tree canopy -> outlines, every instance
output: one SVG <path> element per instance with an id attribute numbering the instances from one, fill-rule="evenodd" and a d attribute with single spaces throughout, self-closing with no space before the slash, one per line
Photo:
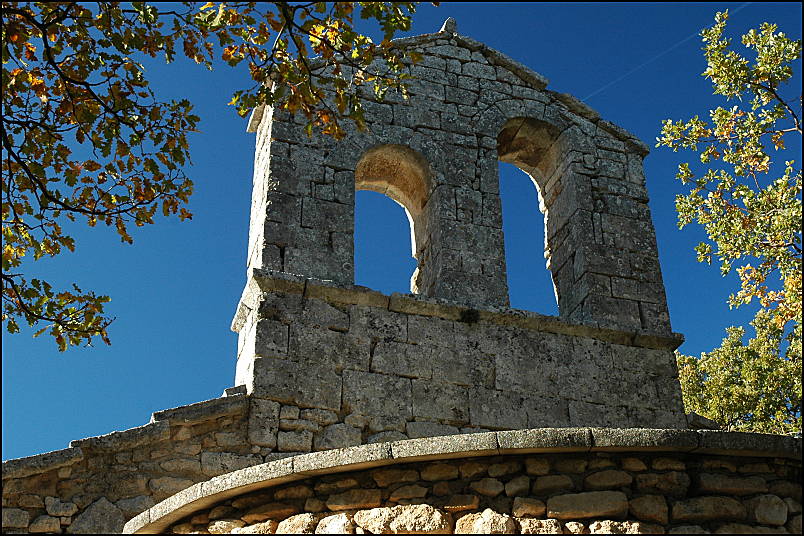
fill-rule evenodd
<path id="1" fill-rule="evenodd" d="M 415 61 L 414 53 L 392 47 L 390 41 L 397 31 L 409 30 L 416 2 L 313 2 L 307 3 L 263 2 L 152 4 L 141 2 L 2 2 L 2 232 L 3 236 L 2 319 L 9 333 L 19 332 L 21 322 L 51 335 L 61 350 L 100 338 L 108 344 L 111 319 L 104 308 L 111 298 L 82 288 L 56 289 L 47 281 L 34 277 L 35 265 L 31 261 L 75 250 L 76 244 L 68 229 L 74 222 L 113 227 L 123 242 L 131 243 L 130 226 L 153 224 L 158 217 L 192 218 L 188 205 L 194 183 L 184 170 L 190 162 L 190 137 L 200 120 L 188 100 L 164 100 L 151 89 L 144 59 L 162 57 L 168 64 L 181 55 L 208 69 L 224 65 L 247 68 L 253 85 L 237 91 L 228 102 L 242 117 L 262 103 L 304 115 L 309 133 L 314 129 L 337 138 L 343 136 L 343 120 L 363 124 L 361 96 L 370 91 L 381 96 L 391 87 L 404 92 L 406 56 Z M 383 37 L 378 43 L 354 29 L 357 17 L 378 25 Z"/>
<path id="2" fill-rule="evenodd" d="M 790 87 L 795 63 L 801 59 L 801 41 L 788 38 L 775 24 L 765 23 L 741 36 L 746 54 L 734 50 L 731 39 L 725 35 L 729 12 L 717 13 L 713 27 L 701 31 L 707 67 L 702 74 L 712 82 L 714 93 L 724 97 L 734 105 L 712 109 L 707 120 L 696 116 L 689 120 L 665 120 L 657 145 L 698 153 L 700 164 L 680 163 L 676 177 L 689 188 L 688 194 L 676 196 L 679 228 L 694 222 L 702 225 L 709 239 L 695 247 L 699 261 L 709 263 L 717 258 L 723 276 L 735 269 L 741 284 L 727 301 L 732 308 L 754 303 L 759 307 L 751 324 L 756 334 L 745 343 L 746 327 L 730 327 L 721 347 L 697 357 L 677 356 L 686 408 L 715 420 L 731 430 L 783 433 L 801 430 L 802 251 L 801 246 L 802 199 L 801 166 L 790 157 L 788 145 L 801 148 L 801 88 Z"/>

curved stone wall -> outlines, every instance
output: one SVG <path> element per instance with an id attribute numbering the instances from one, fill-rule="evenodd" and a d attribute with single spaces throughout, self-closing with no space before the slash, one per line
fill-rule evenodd
<path id="1" fill-rule="evenodd" d="M 411 440 L 301 455 L 229 473 L 188 488 L 131 520 L 124 530 L 129 533 L 546 533 L 801 533 L 801 441 L 778 436 L 716 432 L 636 429 L 539 429 Z"/>

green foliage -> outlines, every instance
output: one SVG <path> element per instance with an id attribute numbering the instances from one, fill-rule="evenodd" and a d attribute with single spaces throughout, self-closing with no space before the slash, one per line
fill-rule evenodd
<path id="1" fill-rule="evenodd" d="M 703 226 L 709 239 L 696 247 L 699 262 L 711 263 L 717 257 L 723 276 L 736 269 L 742 285 L 729 299 L 730 308 L 758 301 L 759 309 L 751 324 L 757 335 L 744 344 L 745 328 L 730 327 L 721 347 L 699 357 L 678 356 L 685 406 L 689 409 L 722 423 L 730 429 L 783 433 L 801 429 L 801 392 L 802 253 L 801 248 L 802 195 L 801 166 L 790 160 L 775 168 L 772 155 L 784 150 L 789 135 L 801 146 L 801 96 L 785 97 L 786 84 L 794 74 L 793 63 L 801 59 L 801 41 L 788 39 L 774 24 L 765 23 L 741 37 L 751 57 L 747 57 L 731 49 L 731 40 L 724 37 L 728 13 L 717 13 L 714 26 L 701 32 L 708 66 L 703 75 L 712 81 L 714 93 L 746 104 L 711 110 L 709 122 L 696 116 L 687 121 L 665 120 L 657 145 L 697 152 L 704 171 L 697 174 L 689 163 L 680 163 L 677 178 L 691 190 L 675 199 L 680 229 L 694 221 Z"/>
<path id="2" fill-rule="evenodd" d="M 177 7 L 144 3 L 2 2 L 2 235 L 2 319 L 10 333 L 18 332 L 22 321 L 53 336 L 60 350 L 100 338 L 109 344 L 107 329 L 111 321 L 103 308 L 110 298 L 77 288 L 56 291 L 46 282 L 26 276 L 31 261 L 75 250 L 75 241 L 64 229 L 66 222 L 82 221 L 92 227 L 100 223 L 115 229 L 123 242 L 132 243 L 129 227 L 153 224 L 158 213 L 186 220 L 193 216 L 186 208 L 194 185 L 183 169 L 190 161 L 188 137 L 199 122 L 188 100 L 162 101 L 150 88 L 142 58 L 162 56 L 169 64 L 180 54 L 209 69 L 222 63 L 247 66 L 253 85 L 236 92 L 229 102 L 242 117 L 262 103 L 305 115 L 309 128 L 337 138 L 344 136 L 343 119 L 363 125 L 361 98 L 365 89 L 381 96 L 389 88 L 404 89 L 403 61 L 407 52 L 391 46 L 390 40 L 398 30 L 409 30 L 416 2 L 206 3 L 183 2 Z M 377 22 L 384 35 L 379 44 L 354 30 L 354 16 Z"/>

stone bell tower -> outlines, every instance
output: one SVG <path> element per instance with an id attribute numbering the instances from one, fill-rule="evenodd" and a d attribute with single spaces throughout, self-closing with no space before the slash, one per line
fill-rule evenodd
<path id="1" fill-rule="evenodd" d="M 447 25 L 441 32 L 395 41 L 422 54 L 423 59 L 413 66 L 409 101 L 395 95 L 366 102 L 366 131 L 352 130 L 340 143 L 322 135 L 306 136 L 301 120 L 267 107 L 255 111 L 248 128 L 257 136 L 248 259 L 248 282 L 232 326 L 240 340 L 236 380 L 271 413 L 281 406 L 325 410 L 337 415 L 337 441 L 350 443 L 491 429 L 567 426 L 686 427 L 673 352 L 683 339 L 671 332 L 642 165 L 648 147 L 571 96 L 546 89 L 547 79 L 500 53 L 458 33 Z M 509 308 L 497 160 L 514 163 L 534 180 L 545 216 L 546 256 L 561 314 L 555 318 Z M 419 264 L 411 280 L 411 293 L 387 296 L 353 284 L 354 193 L 358 188 L 381 192 L 404 206 L 410 221 L 413 253 Z M 300 441 L 328 446 L 333 439 L 321 432 Z"/>
<path id="2" fill-rule="evenodd" d="M 414 48 L 424 59 L 413 67 L 409 101 L 395 96 L 365 103 L 368 130 L 352 132 L 342 141 L 304 134 L 304 123 L 271 108 L 256 109 L 249 126 L 257 139 L 248 259 L 248 278 L 232 326 L 239 336 L 235 384 L 220 397 L 153 413 L 147 425 L 71 442 L 69 448 L 3 462 L 3 532 L 134 533 L 355 533 L 489 533 L 504 525 L 506 533 L 673 533 L 776 531 L 800 532 L 800 512 L 801 440 L 783 436 L 687 429 L 673 352 L 683 339 L 670 328 L 642 167 L 646 146 L 572 97 L 547 90 L 544 77 L 456 31 L 449 19 L 440 32 L 394 41 L 394 46 Z M 514 163 L 534 180 L 545 216 L 546 256 L 561 314 L 551 317 L 509 308 L 498 183 L 498 160 Z M 353 284 L 354 193 L 357 188 L 382 192 L 405 207 L 410 221 L 413 253 L 418 262 L 408 294 L 385 295 Z"/>

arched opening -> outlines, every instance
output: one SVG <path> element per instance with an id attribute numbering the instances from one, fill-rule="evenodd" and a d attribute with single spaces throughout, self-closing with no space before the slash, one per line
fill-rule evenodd
<path id="1" fill-rule="evenodd" d="M 355 197 L 355 224 L 354 231 L 355 283 L 388 294 L 393 292 L 410 293 L 410 278 L 417 266 L 417 260 L 411 255 L 410 234 L 410 224 L 403 207 L 386 196 L 372 191 L 357 191 Z"/>
<path id="2" fill-rule="evenodd" d="M 503 125 L 497 140 L 498 157 L 500 161 L 499 172 L 509 296 L 512 307 L 553 315 L 558 314 L 559 297 L 554 272 L 540 269 L 546 260 L 546 267 L 552 269 L 548 222 L 548 205 L 545 201 L 545 192 L 549 191 L 557 178 L 558 164 L 561 154 L 556 142 L 559 133 L 555 127 L 545 122 L 529 118 L 519 117 L 510 119 Z M 531 180 L 522 180 L 522 172 Z"/>
<path id="3" fill-rule="evenodd" d="M 545 247 L 544 217 L 539 208 L 539 192 L 533 181 L 514 165 L 500 161 L 499 165 L 500 195 L 502 206 L 506 264 L 510 304 L 514 308 L 536 312 L 547 315 L 558 315 L 558 307 L 550 271 L 543 268 Z"/>
<path id="4" fill-rule="evenodd" d="M 357 191 L 355 210 L 355 282 L 385 292 L 419 292 L 418 278 L 429 241 L 426 209 L 432 187 L 431 171 L 428 163 L 420 154 L 404 145 L 388 144 L 370 148 L 360 159 L 355 169 L 355 187 Z M 389 218 L 388 213 L 396 214 L 401 207 L 409 226 L 405 230 L 409 238 L 411 258 L 399 255 L 400 248 L 408 241 L 401 238 L 401 218 Z M 398 283 L 404 270 L 410 283 L 403 290 Z M 382 195 L 360 193 L 361 190 L 368 190 Z M 387 198 L 396 202 L 397 206 L 392 206 Z"/>

